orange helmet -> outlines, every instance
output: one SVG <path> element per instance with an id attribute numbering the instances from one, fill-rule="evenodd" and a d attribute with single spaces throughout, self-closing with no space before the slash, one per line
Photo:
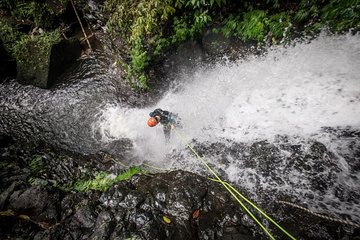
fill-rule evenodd
<path id="1" fill-rule="evenodd" d="M 156 118 L 152 117 L 148 119 L 147 123 L 149 127 L 153 127 L 157 125 L 158 124 L 158 120 L 157 122 Z"/>

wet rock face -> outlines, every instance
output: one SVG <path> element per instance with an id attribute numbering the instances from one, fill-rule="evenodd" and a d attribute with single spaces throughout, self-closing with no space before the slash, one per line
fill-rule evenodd
<path id="1" fill-rule="evenodd" d="M 158 174 L 136 175 L 130 180 L 118 182 L 106 191 L 66 192 L 53 187 L 52 183 L 61 179 L 76 180 L 83 177 L 80 173 L 87 168 L 92 172 L 116 170 L 115 166 L 98 158 L 88 156 L 87 161 L 63 153 L 56 155 L 49 150 L 17 150 L 7 144 L 0 152 L 2 158 L 0 172 L 0 239 L 89 239 L 248 239 L 269 239 L 221 185 L 197 174 L 181 171 L 176 171 Z M 256 204 L 298 239 L 359 239 L 360 229 L 318 217 L 296 208 L 278 203 L 264 196 L 264 201 Z M 326 171 L 336 170 L 336 165 L 330 160 L 331 152 L 319 142 L 313 142 L 305 152 L 296 145 L 292 144 L 277 145 L 262 141 L 248 146 L 234 142 L 227 151 L 233 155 L 246 157 L 243 162 L 243 166 L 256 168 L 259 173 L 269 168 L 277 169 L 269 163 L 281 164 L 276 157 L 283 149 L 294 149 L 293 154 L 303 160 L 297 167 L 305 169 L 311 158 L 321 158 L 328 163 Z M 260 218 L 277 239 L 285 239 L 284 235 L 265 219 Z M 339 184 L 337 190 L 338 196 L 348 200 L 348 189 Z M 222 152 L 214 143 L 207 151 L 221 156 Z M 246 196 L 250 196 L 249 192 L 237 186 L 238 190 Z M 44 164 L 44 170 L 34 174 L 34 168 L 39 169 Z M 197 145 L 198 150 L 206 151 L 206 146 Z M 257 186 L 252 192 L 262 192 L 261 186 Z M 323 181 L 327 190 L 333 185 Z M 220 144 L 221 148 L 229 147 L 225 142 Z M 277 179 L 275 173 L 266 176 Z M 224 155 L 222 164 L 228 164 Z M 28 161 L 32 162 L 31 166 L 26 165 Z M 358 198 L 354 194 L 353 201 Z M 250 162 L 254 157 L 258 158 Z"/>
<path id="2" fill-rule="evenodd" d="M 253 235 L 248 225 L 241 229 L 242 224 L 239 220 L 244 215 L 239 211 L 232 211 L 235 207 L 233 202 L 226 207 L 229 209 L 224 209 L 224 204 L 230 200 L 226 194 L 221 193 L 217 187 L 215 187 L 205 179 L 194 174 L 179 171 L 163 174 L 151 176 L 136 176 L 128 183 L 123 182 L 116 185 L 100 196 L 101 207 L 112 213 L 116 226 L 114 231 L 110 236 L 123 238 L 136 236 L 142 239 L 215 239 L 228 235 L 243 234 Z M 114 224 L 110 220 L 107 224 L 109 227 Z M 129 221 L 126 223 L 119 221 L 123 219 Z M 226 225 L 230 230 L 224 228 Z"/>
<path id="3" fill-rule="evenodd" d="M 13 191 L 8 202 L 1 210 L 11 209 L 16 213 L 11 216 L 5 217 L 1 216 L 1 220 L 6 220 L 7 229 L 1 229 L 0 236 L 13 237 L 22 237 L 29 233 L 35 239 L 66 239 L 70 236 L 74 239 L 124 239 L 132 237 L 142 239 L 218 239 L 222 237 L 245 236 L 252 240 L 251 222 L 241 221 L 245 216 L 227 194 L 223 193 L 218 187 L 204 178 L 188 172 L 178 171 L 151 176 L 136 176 L 129 182 L 120 182 L 104 193 L 94 192 L 68 194 L 60 201 L 58 192 L 52 192 L 44 188 L 32 187 Z M 24 223 L 26 220 L 16 219 L 20 214 L 29 216 L 31 221 L 27 222 L 29 229 L 21 234 L 17 232 L 18 222 Z M 47 222 L 47 226 L 39 227 L 41 222 Z"/>
<path id="4" fill-rule="evenodd" d="M 59 196 L 56 194 L 52 194 L 43 190 L 40 186 L 36 186 L 25 189 L 17 190 L 12 193 L 8 200 L 8 204 L 6 208 L 11 209 L 15 212 L 18 212 L 33 216 L 33 220 L 38 221 L 45 221 L 51 223 L 55 223 L 57 220 L 57 212 L 56 205 L 59 200 Z"/>
<path id="5" fill-rule="evenodd" d="M 122 239 L 130 238 L 147 239 L 216 239 L 225 238 L 230 239 L 234 236 L 247 236 L 250 240 L 254 234 L 258 234 L 253 229 L 253 225 L 227 193 L 216 183 L 192 173 L 180 171 L 151 175 L 136 175 L 129 181 L 119 182 L 104 192 L 97 191 L 77 192 L 65 192 L 55 187 L 54 182 L 62 183 L 61 178 L 74 181 L 84 176 L 78 171 L 87 169 L 92 172 L 116 170 L 115 166 L 108 166 L 108 162 L 101 164 L 97 158 L 87 158 L 87 162 L 67 155 L 56 155 L 49 150 L 39 149 L 19 150 L 11 145 L 1 149 L 2 163 L 0 171 L 1 180 L 0 189 L 0 238 L 43 239 Z"/>

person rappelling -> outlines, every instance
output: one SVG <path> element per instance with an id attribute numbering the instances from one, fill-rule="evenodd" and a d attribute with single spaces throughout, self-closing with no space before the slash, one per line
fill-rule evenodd
<path id="1" fill-rule="evenodd" d="M 170 136 L 171 130 L 174 127 L 180 127 L 180 120 L 177 114 L 172 113 L 168 111 L 163 110 L 159 108 L 158 108 L 153 111 L 149 113 L 150 118 L 148 119 L 147 123 L 149 127 L 155 127 L 160 122 L 163 126 L 164 135 L 167 142 L 170 140 Z"/>

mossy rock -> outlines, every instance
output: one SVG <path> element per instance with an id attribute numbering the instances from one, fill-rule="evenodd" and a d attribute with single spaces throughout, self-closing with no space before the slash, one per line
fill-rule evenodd
<path id="1" fill-rule="evenodd" d="M 23 84 L 28 84 L 43 88 L 48 88 L 55 84 L 57 77 L 69 67 L 81 54 L 81 47 L 79 42 L 77 39 L 67 40 L 61 40 L 57 32 L 48 34 L 44 34 L 34 37 L 27 37 L 22 39 L 15 47 L 14 55 L 17 61 L 17 80 Z"/>

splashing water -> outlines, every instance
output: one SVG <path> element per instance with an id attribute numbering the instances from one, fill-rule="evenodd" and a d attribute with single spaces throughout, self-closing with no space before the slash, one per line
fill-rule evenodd
<path id="1" fill-rule="evenodd" d="M 244 143 L 249 146 L 256 142 L 264 140 L 278 147 L 285 143 L 278 140 L 277 136 L 288 136 L 286 142 L 293 144 L 299 144 L 304 154 L 311 148 L 310 144 L 316 141 L 321 142 L 335 157 L 327 162 L 337 166 L 318 172 L 312 168 L 317 162 L 307 163 L 311 172 L 302 171 L 295 167 L 289 167 L 290 163 L 285 159 L 294 153 L 280 149 L 279 160 L 273 167 L 271 174 L 258 171 L 243 164 L 244 159 L 249 159 L 249 154 L 243 152 L 235 157 L 228 153 L 226 147 L 218 147 L 227 164 L 219 163 L 218 156 L 208 156 L 209 152 L 204 153 L 208 161 L 217 166 L 217 170 L 225 171 L 228 179 L 251 191 L 255 188 L 267 191 L 275 189 L 279 193 L 285 193 L 293 199 L 307 203 L 307 207 L 331 214 L 346 214 L 355 221 L 360 221 L 359 200 L 344 200 L 336 194 L 335 188 L 342 188 L 345 196 L 351 195 L 360 196 L 358 188 L 360 182 L 359 171 L 352 170 L 344 156 L 349 154 L 356 157 L 352 161 L 359 162 L 359 156 L 353 152 L 359 151 L 359 136 L 334 139 L 334 135 L 323 131 L 324 127 L 331 128 L 348 128 L 360 131 L 360 35 L 344 35 L 340 36 L 321 36 L 309 43 L 297 43 L 293 46 L 270 49 L 264 56 L 250 58 L 231 63 L 223 62 L 200 68 L 193 74 L 179 76 L 177 86 L 165 94 L 162 99 L 151 107 L 143 109 L 124 108 L 117 105 L 110 105 L 99 114 L 98 120 L 93 126 L 95 132 L 100 133 L 102 142 L 106 143 L 123 138 L 130 138 L 134 144 L 134 155 L 155 165 L 166 167 L 172 167 L 194 171 L 201 171 L 199 164 L 191 154 L 185 150 L 184 144 L 173 134 L 170 144 L 165 144 L 161 127 L 149 128 L 146 124 L 149 112 L 156 108 L 160 108 L 178 113 L 182 120 L 183 127 L 180 131 L 189 141 L 193 140 L 197 143 L 223 143 L 228 146 L 238 143 Z M 313 175 L 321 174 L 335 182 L 323 191 L 315 188 Z M 349 141 L 355 141 L 354 149 L 348 148 Z M 319 163 L 328 161 L 320 157 Z"/>
<path id="2" fill-rule="evenodd" d="M 233 63 L 221 63 L 199 69 L 194 75 L 181 77 L 177 87 L 165 95 L 162 100 L 152 107 L 145 109 L 125 109 L 119 106 L 110 106 L 104 111 L 99 124 L 94 126 L 102 131 L 103 141 L 125 137 L 130 138 L 137 144 L 145 144 L 140 147 L 145 148 L 152 144 L 151 149 L 155 151 L 163 148 L 162 130 L 160 126 L 152 130 L 145 125 L 149 112 L 158 107 L 180 114 L 184 126 L 183 131 L 189 139 L 209 140 L 223 137 L 245 142 L 260 139 L 272 139 L 277 135 L 282 134 L 307 137 L 317 132 L 323 127 L 351 126 L 356 128 L 360 127 L 360 66 L 360 35 L 355 36 L 321 37 L 308 44 L 297 44 L 293 47 L 272 49 L 263 57 L 256 57 Z"/>

